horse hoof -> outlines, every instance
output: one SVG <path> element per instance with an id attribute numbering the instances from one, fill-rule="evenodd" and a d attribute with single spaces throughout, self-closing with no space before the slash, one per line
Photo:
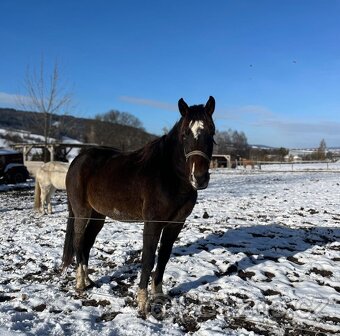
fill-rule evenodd
<path id="1" fill-rule="evenodd" d="M 163 320 L 166 315 L 166 313 L 167 309 L 171 306 L 171 302 L 170 298 L 162 293 L 163 294 L 154 294 L 150 303 L 150 314 L 155 318 L 158 320 Z"/>
<path id="2" fill-rule="evenodd" d="M 82 293 L 92 288 L 99 288 L 99 286 L 94 282 L 92 281 L 88 283 L 87 282 L 85 286 L 80 287 L 76 287 L 76 291 L 79 293 Z"/>
<path id="3" fill-rule="evenodd" d="M 93 285 L 95 284 L 93 280 L 87 275 L 86 275 L 85 279 L 85 283 L 86 287 L 89 286 Z M 87 268 L 86 269 L 86 273 L 88 273 Z"/>
<path id="4" fill-rule="evenodd" d="M 80 293 L 85 291 L 87 287 L 84 281 L 77 281 L 76 284 L 75 288 L 76 292 Z"/>
<path id="5" fill-rule="evenodd" d="M 88 277 L 86 281 L 86 285 L 85 289 L 95 288 L 99 288 L 99 286 L 93 281 L 89 278 Z"/>
<path id="6" fill-rule="evenodd" d="M 147 318 L 147 314 L 146 309 L 144 309 L 142 310 L 138 309 L 138 314 L 137 316 L 144 320 Z"/>
<path id="7" fill-rule="evenodd" d="M 80 296 L 84 294 L 85 288 L 75 288 L 76 293 Z"/>

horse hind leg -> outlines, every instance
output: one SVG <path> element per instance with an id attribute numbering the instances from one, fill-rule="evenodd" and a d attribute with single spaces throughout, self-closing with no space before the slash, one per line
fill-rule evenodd
<path id="1" fill-rule="evenodd" d="M 51 198 L 56 190 L 53 186 L 51 186 L 48 191 L 46 197 L 47 212 L 48 214 L 52 214 L 52 211 Z"/>
<path id="2" fill-rule="evenodd" d="M 49 188 L 44 186 L 41 186 L 41 194 L 40 199 L 41 197 L 40 206 L 40 210 L 39 208 L 40 213 L 45 214 L 46 214 L 45 209 L 46 204 L 47 206 L 47 200 L 49 192 Z"/>
<path id="3" fill-rule="evenodd" d="M 89 278 L 88 273 L 88 264 L 90 251 L 94 243 L 96 237 L 102 228 L 106 217 L 92 210 L 85 215 L 81 218 L 75 218 L 74 227 L 74 244 L 77 264 L 76 269 L 76 290 L 82 291 L 89 287 L 93 286 L 93 281 Z"/>
<path id="4" fill-rule="evenodd" d="M 41 204 L 41 190 L 40 185 L 37 177 L 35 180 L 34 201 L 34 209 L 40 212 Z"/>
<path id="5" fill-rule="evenodd" d="M 92 248 L 96 238 L 98 234 L 101 230 L 104 224 L 105 218 L 105 216 L 98 213 L 93 210 L 91 216 L 92 217 L 87 226 L 86 229 L 84 237 L 84 250 L 83 254 L 84 258 L 84 262 L 85 264 L 83 265 L 85 274 L 85 286 L 87 287 L 91 287 L 95 285 L 95 283 L 89 278 L 88 271 L 88 264 L 90 252 L 91 248 Z"/>
<path id="6" fill-rule="evenodd" d="M 74 252 L 76 259 L 76 290 L 81 291 L 86 288 L 86 275 L 87 271 L 85 262 L 84 257 L 84 237 L 87 225 L 90 219 L 91 209 L 86 209 L 86 211 L 74 211 L 73 234 L 73 244 Z"/>

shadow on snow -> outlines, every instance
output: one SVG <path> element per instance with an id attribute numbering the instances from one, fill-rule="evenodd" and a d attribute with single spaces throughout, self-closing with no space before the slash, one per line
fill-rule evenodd
<path id="1" fill-rule="evenodd" d="M 336 242 L 340 242 L 340 229 L 335 227 L 322 227 L 292 228 L 276 224 L 264 225 L 245 226 L 229 229 L 225 232 L 217 233 L 212 233 L 185 246 L 178 246 L 173 249 L 174 256 L 193 255 L 205 251 L 210 252 L 216 249 L 223 249 L 227 250 L 233 254 L 242 253 L 246 256 L 235 263 L 229 265 L 225 272 L 215 272 L 215 275 L 204 275 L 196 280 L 181 284 L 171 290 L 171 294 L 185 293 L 192 289 L 197 288 L 203 284 L 212 283 L 222 276 L 226 276 L 243 272 L 249 267 L 263 263 L 269 260 L 276 262 L 283 257 L 298 264 L 298 259 L 293 257 L 298 253 L 302 252 L 317 246 L 324 246 Z M 337 245 L 332 248 L 339 250 L 340 246 Z"/>

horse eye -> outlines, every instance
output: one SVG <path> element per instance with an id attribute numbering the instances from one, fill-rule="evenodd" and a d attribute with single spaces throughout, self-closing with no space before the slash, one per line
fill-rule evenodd
<path id="1" fill-rule="evenodd" d="M 189 134 L 190 131 L 188 129 L 184 131 L 182 135 L 183 139 L 185 140 Z"/>

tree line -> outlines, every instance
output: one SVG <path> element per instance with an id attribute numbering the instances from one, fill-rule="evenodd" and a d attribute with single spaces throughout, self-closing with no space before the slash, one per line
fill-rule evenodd
<path id="1" fill-rule="evenodd" d="M 26 96 L 18 96 L 18 100 L 19 104 L 24 110 L 38 112 L 32 115 L 39 116 L 36 120 L 36 127 L 44 137 L 45 144 L 48 144 L 50 138 L 70 134 L 74 134 L 70 125 L 65 124 L 65 118 L 55 117 L 59 114 L 68 112 L 72 102 L 72 93 L 62 84 L 59 67 L 56 61 L 51 71 L 47 73 L 45 66 L 43 59 L 42 59 L 38 68 L 28 69 L 24 80 L 24 88 L 26 92 Z M 141 146 L 153 136 L 146 133 L 142 122 L 132 114 L 112 109 L 107 112 L 96 114 L 92 124 L 85 123 L 83 127 L 83 133 L 80 140 L 108 146 L 115 146 L 121 149 L 128 150 L 134 149 L 139 145 Z M 215 137 L 216 145 L 214 149 L 214 154 L 227 154 L 231 155 L 232 159 L 239 158 L 244 158 L 262 161 L 283 161 L 290 151 L 284 147 L 278 148 L 255 148 L 249 145 L 246 135 L 243 131 L 229 129 L 226 131 L 217 131 Z M 330 157 L 331 153 L 327 151 L 325 140 L 322 139 L 318 149 L 303 158 L 313 160 L 323 160 Z M 132 133 L 135 133 L 141 139 L 133 139 Z M 117 126 L 123 126 L 128 128 L 123 129 Z M 114 129 L 108 125 L 115 125 Z"/>

